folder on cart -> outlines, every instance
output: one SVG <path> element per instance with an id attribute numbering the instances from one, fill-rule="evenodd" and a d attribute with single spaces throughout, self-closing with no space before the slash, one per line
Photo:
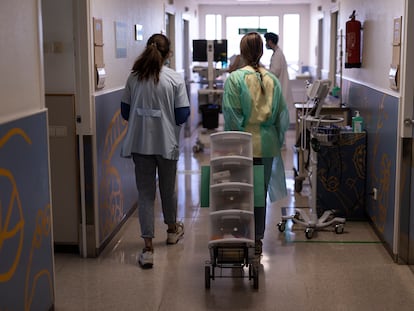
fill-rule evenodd
<path id="1" fill-rule="evenodd" d="M 263 165 L 254 165 L 253 170 L 254 202 L 254 207 L 264 207 L 266 198 L 264 191 L 264 169 Z M 201 178 L 200 201 L 200 207 L 209 207 L 210 185 L 210 166 L 201 166 Z"/>

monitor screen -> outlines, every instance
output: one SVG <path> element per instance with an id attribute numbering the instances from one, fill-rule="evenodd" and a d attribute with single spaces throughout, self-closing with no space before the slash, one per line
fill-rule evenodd
<path id="1" fill-rule="evenodd" d="M 193 40 L 193 61 L 206 62 L 207 60 L 207 40 Z"/>
<path id="2" fill-rule="evenodd" d="M 210 40 L 201 39 L 197 39 L 199 40 L 193 40 L 193 61 L 203 62 L 207 62 L 208 60 L 207 55 L 208 41 Z M 227 61 L 227 40 L 212 40 L 213 42 L 214 52 L 213 61 L 217 62 L 219 61 L 223 61 L 223 60 Z"/>
<path id="3" fill-rule="evenodd" d="M 214 61 L 216 62 L 223 61 L 227 61 L 227 40 L 214 40 Z"/>

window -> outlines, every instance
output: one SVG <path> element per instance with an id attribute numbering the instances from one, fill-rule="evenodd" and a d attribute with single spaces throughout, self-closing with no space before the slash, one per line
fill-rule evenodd
<path id="1" fill-rule="evenodd" d="M 269 32 L 280 34 L 280 16 L 230 16 L 226 18 L 226 38 L 228 41 L 228 57 L 240 53 L 239 46 L 243 34 L 239 34 L 239 28 L 250 28 L 255 29 L 260 28 L 265 29 Z M 281 35 L 279 44 L 283 50 L 288 64 L 290 77 L 293 78 L 300 69 L 300 58 L 299 54 L 300 44 L 300 14 L 284 14 L 282 19 L 283 25 L 283 34 Z M 273 52 L 274 51 L 264 48 L 264 53 L 261 61 L 264 66 L 268 67 L 270 63 L 270 58 Z M 212 28 L 212 25 L 206 23 L 206 30 Z"/>
<path id="2" fill-rule="evenodd" d="M 262 28 L 267 29 L 268 32 L 272 32 L 279 33 L 279 16 L 238 16 L 226 17 L 226 26 L 227 30 L 226 37 L 228 41 L 228 56 L 230 57 L 236 54 L 240 54 L 240 41 L 244 34 L 239 34 L 239 28 L 254 28 L 252 29 Z M 264 53 L 261 62 L 267 67 L 268 67 L 272 53 L 272 50 L 267 50 L 264 46 Z"/>
<path id="3" fill-rule="evenodd" d="M 299 47 L 300 29 L 299 30 L 300 22 L 300 18 L 299 14 L 285 14 L 283 17 L 283 51 L 287 61 L 289 69 L 289 74 L 292 79 L 292 76 L 299 72 L 300 68 L 299 63 L 299 53 L 300 45 Z"/>
<path id="4" fill-rule="evenodd" d="M 222 16 L 219 14 L 207 14 L 205 17 L 205 31 L 206 35 L 205 39 L 209 40 L 213 40 L 217 39 L 218 40 L 222 39 Z"/>

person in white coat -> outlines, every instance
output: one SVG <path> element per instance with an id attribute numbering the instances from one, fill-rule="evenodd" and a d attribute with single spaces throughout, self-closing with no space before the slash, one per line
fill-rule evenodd
<path id="1" fill-rule="evenodd" d="M 287 62 L 283 52 L 278 45 L 279 40 L 279 36 L 272 32 L 267 32 L 264 36 L 265 40 L 266 40 L 265 44 L 267 49 L 273 50 L 273 53 L 271 57 L 269 71 L 271 72 L 278 78 L 282 88 L 282 93 L 285 99 L 287 105 L 290 112 L 294 111 L 292 91 L 289 78 Z M 291 120 L 295 120 L 292 117 Z"/>

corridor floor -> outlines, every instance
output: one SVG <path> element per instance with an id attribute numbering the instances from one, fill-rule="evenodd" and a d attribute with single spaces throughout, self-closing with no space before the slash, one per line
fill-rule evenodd
<path id="1" fill-rule="evenodd" d="M 204 268 L 210 258 L 207 238 L 209 214 L 208 208 L 200 208 L 200 167 L 209 163 L 209 145 L 201 152 L 193 152 L 195 137 L 184 139 L 178 171 L 178 219 L 185 223 L 185 237 L 176 245 L 166 245 L 166 227 L 163 222 L 158 199 L 156 209 L 156 232 L 153 270 L 143 270 L 137 264 L 138 255 L 143 247 L 143 242 L 139 235 L 139 226 L 136 212 L 129 218 L 123 227 L 98 258 L 83 259 L 74 254 L 55 254 L 56 276 L 56 298 L 55 311 L 98 311 L 115 310 L 119 311 L 230 310 L 280 311 L 312 310 L 349 311 L 414 310 L 414 275 L 408 266 L 396 264 L 367 221 L 347 221 L 344 234 L 336 234 L 332 227 L 317 232 L 312 239 L 305 238 L 304 227 L 288 225 L 286 232 L 280 233 L 277 227 L 283 211 L 293 207 L 309 208 L 310 185 L 304 182 L 303 191 L 299 194 L 294 191 L 291 148 L 294 138 L 294 131 L 288 131 L 284 156 L 289 195 L 286 199 L 268 206 L 267 225 L 259 268 L 259 288 L 254 290 L 252 281 L 247 278 L 217 278 L 211 281 L 211 288 L 206 290 Z M 242 275 L 240 269 L 232 272 Z"/>

